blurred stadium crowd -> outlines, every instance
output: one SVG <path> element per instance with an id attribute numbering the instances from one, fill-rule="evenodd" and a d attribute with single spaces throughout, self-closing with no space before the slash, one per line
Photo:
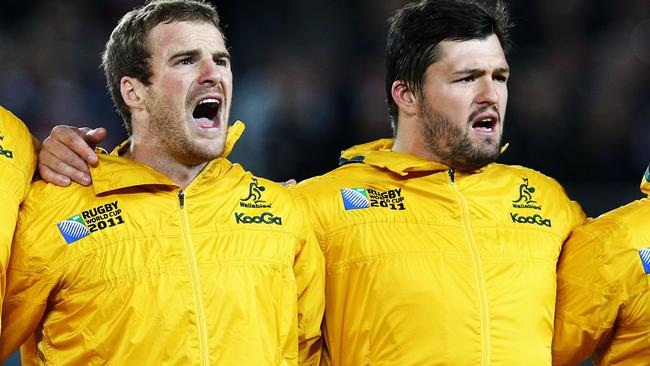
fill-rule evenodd
<path id="1" fill-rule="evenodd" d="M 500 161 L 530 166 L 558 179 L 592 216 L 639 197 L 638 183 L 650 159 L 650 0 L 593 0 L 533 1 L 509 0 L 516 26 L 513 32 L 515 44 L 509 58 L 511 68 L 510 93 L 505 139 L 510 145 Z M 231 122 L 239 118 L 247 123 L 247 130 L 231 158 L 257 174 L 277 180 L 302 179 L 335 168 L 341 150 L 358 143 L 391 135 L 384 95 L 383 62 L 387 17 L 407 0 L 321 0 L 241 1 L 215 0 L 233 57 L 234 93 Z M 110 136 L 103 146 L 110 149 L 126 137 L 111 102 L 99 64 L 103 45 L 120 16 L 143 1 L 139 0 L 101 0 L 33 1 L 3 0 L 0 13 L 0 103 L 26 121 L 35 136 L 43 139 L 56 123 L 108 127 Z"/>

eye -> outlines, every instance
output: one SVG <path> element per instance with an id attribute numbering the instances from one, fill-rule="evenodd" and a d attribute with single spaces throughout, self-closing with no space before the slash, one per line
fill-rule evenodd
<path id="1" fill-rule="evenodd" d="M 219 66 L 227 66 L 228 62 L 228 60 L 224 58 L 219 58 L 214 60 L 214 63 Z"/>
<path id="2" fill-rule="evenodd" d="M 193 63 L 193 59 L 190 57 L 185 57 L 180 59 L 175 63 L 178 65 L 190 65 Z"/>
<path id="3" fill-rule="evenodd" d="M 503 82 L 503 83 L 507 82 L 508 78 L 507 76 L 503 75 L 496 75 L 492 78 L 496 81 L 499 82 Z"/>
<path id="4" fill-rule="evenodd" d="M 464 83 L 470 83 L 474 81 L 475 81 L 475 76 L 471 75 L 466 77 L 465 77 L 461 79 L 457 80 L 457 82 Z"/>

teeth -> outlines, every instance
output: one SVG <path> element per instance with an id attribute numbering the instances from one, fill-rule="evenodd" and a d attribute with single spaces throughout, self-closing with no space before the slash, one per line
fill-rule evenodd
<path id="1" fill-rule="evenodd" d="M 199 105 L 207 103 L 215 103 L 220 104 L 219 100 L 213 98 L 209 98 L 207 99 L 201 100 L 199 103 Z"/>

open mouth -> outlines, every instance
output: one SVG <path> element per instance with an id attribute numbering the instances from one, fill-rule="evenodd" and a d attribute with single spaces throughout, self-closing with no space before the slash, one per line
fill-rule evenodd
<path id="1" fill-rule="evenodd" d="M 497 117 L 483 117 L 485 118 L 480 118 L 473 123 L 472 122 L 472 127 L 477 133 L 484 134 L 492 135 L 492 134 L 496 133 L 497 121 Z"/>
<path id="2" fill-rule="evenodd" d="M 199 102 L 194 109 L 193 113 L 193 117 L 198 126 L 202 128 L 215 128 L 219 126 L 219 122 L 218 118 L 220 110 L 221 105 L 221 101 L 215 98 L 207 98 L 199 101 Z"/>

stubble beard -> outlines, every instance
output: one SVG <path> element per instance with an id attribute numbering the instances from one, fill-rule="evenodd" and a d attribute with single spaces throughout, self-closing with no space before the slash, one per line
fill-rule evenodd
<path id="1" fill-rule="evenodd" d="M 483 167 L 496 161 L 500 153 L 501 144 L 501 140 L 500 136 L 487 136 L 479 143 L 472 142 L 469 135 L 470 131 L 462 129 L 454 124 L 447 116 L 440 112 L 433 110 L 428 104 L 424 104 L 423 112 L 424 118 L 422 122 L 423 132 L 426 147 L 433 155 L 438 157 L 442 163 L 457 171 L 474 171 Z"/>
<path id="2" fill-rule="evenodd" d="M 186 165 L 198 165 L 217 158 L 223 153 L 225 137 L 219 149 L 211 149 L 203 147 L 196 141 L 194 141 L 185 127 L 187 123 L 184 110 L 179 110 L 158 98 L 152 95 L 150 100 L 152 101 L 149 106 L 150 114 L 150 121 L 149 125 L 151 135 L 156 137 L 164 152 L 170 155 L 176 160 Z"/>

